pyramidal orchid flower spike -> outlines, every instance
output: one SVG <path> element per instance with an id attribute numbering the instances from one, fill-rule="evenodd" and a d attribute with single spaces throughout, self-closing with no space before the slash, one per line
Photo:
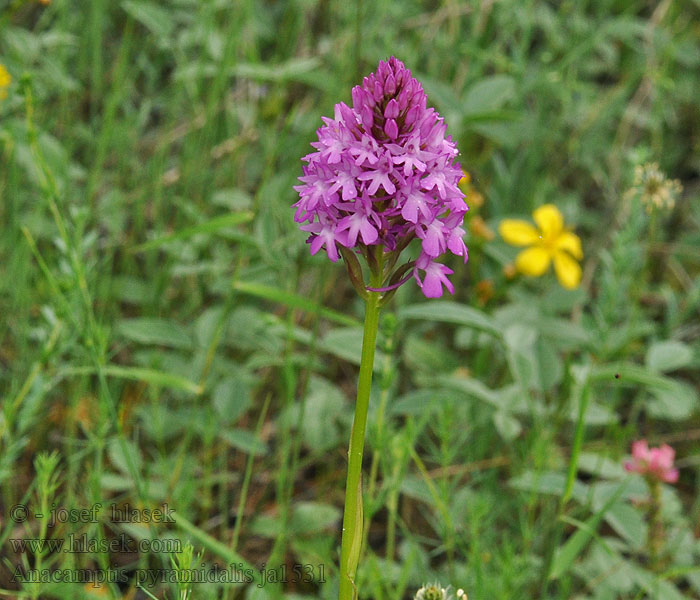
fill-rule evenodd
<path id="1" fill-rule="evenodd" d="M 344 103 L 335 104 L 334 118 L 323 117 L 324 125 L 317 130 L 318 141 L 311 144 L 317 151 L 305 156 L 301 185 L 295 186 L 301 198 L 294 205 L 300 229 L 309 233 L 310 252 L 314 255 L 323 248 L 334 263 L 342 254 L 356 290 L 364 297 L 366 292 L 356 254 L 363 254 L 380 285 L 369 290 L 392 292 L 412 275 L 426 297 L 442 297 L 443 287 L 454 294 L 454 288 L 448 277 L 453 271 L 436 260 L 448 251 L 467 260 L 468 253 L 463 238 L 463 218 L 468 209 L 457 183 L 464 174 L 456 160 L 458 149 L 446 132 L 446 124 L 434 109 L 426 107 L 426 95 L 421 85 L 399 59 L 393 58 L 379 63 L 377 70 L 352 89 L 352 108 Z M 394 272 L 400 254 L 414 238 L 420 239 L 420 252 L 415 261 L 409 261 Z"/>
<path id="2" fill-rule="evenodd" d="M 358 594 L 356 575 L 363 538 L 362 460 L 380 308 L 401 285 L 414 278 L 426 297 L 441 297 L 445 287 L 452 294 L 454 288 L 448 277 L 453 271 L 436 260 L 447 251 L 468 260 L 462 225 L 467 208 L 463 193 L 456 185 L 464 174 L 456 161 L 458 150 L 446 131 L 444 120 L 431 108 L 426 108 L 426 95 L 421 85 L 401 61 L 393 57 L 379 63 L 377 70 L 352 90 L 352 107 L 342 103 L 336 104 L 333 118 L 323 118 L 324 125 L 317 131 L 318 141 L 311 143 L 316 151 L 305 157 L 301 185 L 295 186 L 300 198 L 295 204 L 295 219 L 309 236 L 310 252 L 315 255 L 323 248 L 334 263 L 342 256 L 354 287 L 365 301 L 365 319 L 355 412 L 349 446 L 339 574 L 339 600 L 355 600 Z M 399 264 L 399 257 L 413 240 L 419 240 L 420 249 L 415 259 Z M 365 282 L 358 255 L 364 258 L 369 268 L 369 283 Z"/>

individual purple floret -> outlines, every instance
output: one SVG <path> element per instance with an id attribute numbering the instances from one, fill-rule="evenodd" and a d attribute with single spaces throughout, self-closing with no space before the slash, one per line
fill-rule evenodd
<path id="1" fill-rule="evenodd" d="M 416 260 L 398 269 L 394 275 L 409 273 L 399 284 L 409 279 L 411 271 L 426 297 L 441 297 L 443 284 L 451 294 L 455 291 L 447 276 L 453 271 L 435 260 L 447 251 L 467 259 L 467 249 L 462 239 L 464 215 L 468 209 L 457 183 L 464 174 L 456 161 L 458 151 L 450 136 L 445 137 L 446 125 L 435 109 L 426 107 L 426 95 L 422 87 L 400 60 L 393 57 L 379 63 L 377 70 L 352 89 L 352 108 L 343 103 L 336 104 L 333 119 L 323 117 L 324 125 L 317 130 L 318 141 L 311 144 L 317 151 L 304 157 L 302 184 L 294 187 L 301 195 L 296 207 L 295 220 L 308 232 L 311 253 L 316 254 L 323 246 L 332 262 L 338 261 L 339 250 L 347 259 L 346 248 L 362 253 L 368 259 L 372 246 L 382 246 L 385 254 L 393 253 L 385 263 L 392 268 L 401 252 L 413 238 L 421 239 L 421 251 Z M 390 290 L 398 286 L 391 273 L 382 273 L 382 279 L 391 282 Z"/>

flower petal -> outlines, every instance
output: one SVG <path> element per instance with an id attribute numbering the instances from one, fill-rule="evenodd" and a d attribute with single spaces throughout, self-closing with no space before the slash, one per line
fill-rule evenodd
<path id="1" fill-rule="evenodd" d="M 575 289 L 580 283 L 582 275 L 582 271 L 580 266 L 568 253 L 561 251 L 557 251 L 554 255 L 554 266 L 557 277 L 562 286 L 568 289 Z"/>
<path id="2" fill-rule="evenodd" d="M 538 241 L 539 237 L 537 230 L 529 223 L 523 220 L 511 219 L 505 219 L 500 222 L 498 230 L 500 234 L 506 243 L 517 246 L 522 246 L 531 245 Z"/>
<path id="3" fill-rule="evenodd" d="M 544 238 L 557 236 L 563 231 L 563 216 L 557 207 L 552 204 L 545 204 L 536 209 L 533 213 L 533 217 L 539 228 Z"/>
<path id="4" fill-rule="evenodd" d="M 544 249 L 540 247 L 532 247 L 519 253 L 515 259 L 515 263 L 517 270 L 526 275 L 535 276 L 541 276 L 547 269 L 550 262 L 550 254 Z"/>
<path id="5" fill-rule="evenodd" d="M 581 243 L 581 239 L 575 234 L 571 232 L 564 232 L 557 238 L 555 245 L 558 250 L 565 250 L 579 260 L 583 259 L 583 255 Z"/>

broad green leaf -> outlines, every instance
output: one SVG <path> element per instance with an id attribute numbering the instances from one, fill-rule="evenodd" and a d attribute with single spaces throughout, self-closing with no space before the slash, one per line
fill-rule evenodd
<path id="1" fill-rule="evenodd" d="M 220 431 L 219 436 L 234 447 L 248 454 L 263 455 L 267 453 L 268 449 L 265 443 L 256 437 L 254 433 L 248 430 L 240 429 L 228 429 Z"/>
<path id="2" fill-rule="evenodd" d="M 259 63 L 255 64 L 249 63 L 239 63 L 233 67 L 233 75 L 239 77 L 267 81 L 282 81 L 298 79 L 307 73 L 317 68 L 320 64 L 320 60 L 316 57 L 309 57 L 307 58 L 293 58 L 284 63 L 274 64 Z"/>
<path id="3" fill-rule="evenodd" d="M 551 495 L 560 496 L 564 493 L 566 481 L 566 475 L 562 473 L 550 471 L 546 471 L 538 473 L 534 471 L 527 471 L 520 475 L 510 480 L 508 484 L 517 489 Z M 588 486 L 578 481 L 574 481 L 572 496 L 579 501 L 585 501 L 587 493 Z"/>
<path id="4" fill-rule="evenodd" d="M 461 394 L 457 391 L 445 389 L 422 389 L 409 392 L 401 396 L 390 404 L 389 408 L 390 414 L 403 415 L 419 415 L 443 406 L 447 402 L 453 403 L 461 398 Z"/>
<path id="5" fill-rule="evenodd" d="M 294 505 L 290 523 L 290 529 L 297 534 L 303 535 L 320 532 L 335 525 L 339 520 L 341 516 L 341 512 L 337 507 L 330 505 L 317 502 L 300 502 Z"/>
<path id="6" fill-rule="evenodd" d="M 590 452 L 581 452 L 579 456 L 578 470 L 603 478 L 619 480 L 627 476 L 627 473 L 619 460 L 612 460 L 611 458 Z"/>
<path id="7" fill-rule="evenodd" d="M 693 356 L 693 351 L 689 346 L 681 342 L 673 340 L 667 340 L 669 341 L 657 342 L 650 346 L 646 355 L 646 364 L 652 371 L 661 372 L 673 371 L 687 366 L 692 362 Z"/>
<path id="8" fill-rule="evenodd" d="M 247 411 L 252 402 L 250 386 L 241 376 L 229 376 L 220 381 L 213 390 L 212 401 L 214 407 L 221 419 L 223 423 L 230 423 L 234 422 Z"/>
<path id="9" fill-rule="evenodd" d="M 253 201 L 250 195 L 245 191 L 235 188 L 223 188 L 213 193 L 211 201 L 214 204 L 235 212 L 249 210 Z"/>
<path id="10" fill-rule="evenodd" d="M 198 234 L 213 234 L 222 229 L 231 227 L 251 221 L 254 216 L 252 212 L 239 212 L 220 216 L 196 225 L 184 228 L 178 231 L 164 235 L 148 241 L 131 249 L 132 252 L 139 252 L 154 249 L 173 241 L 186 239 Z"/>
<path id="11" fill-rule="evenodd" d="M 693 387 L 687 384 L 656 373 L 647 367 L 625 363 L 618 363 L 598 367 L 592 370 L 591 378 L 595 381 L 615 382 L 619 385 L 634 385 L 639 384 L 645 386 L 654 398 L 647 402 L 648 411 L 655 417 L 676 420 L 687 418 L 698 408 L 698 391 Z"/>
<path id="12" fill-rule="evenodd" d="M 551 342 L 540 336 L 535 344 L 537 364 L 539 368 L 539 380 L 543 391 L 550 390 L 561 382 L 564 372 L 563 364 L 558 352 Z"/>
<path id="13" fill-rule="evenodd" d="M 495 75 L 476 82 L 467 92 L 462 103 L 462 111 L 465 116 L 489 112 L 499 109 L 509 100 L 514 96 L 515 90 L 515 83 L 512 77 L 505 75 Z"/>
<path id="14" fill-rule="evenodd" d="M 668 379 L 665 385 L 653 386 L 650 389 L 653 398 L 647 402 L 647 406 L 649 414 L 657 418 L 677 421 L 690 418 L 698 406 L 698 394 L 697 389 L 683 382 Z"/>
<path id="15" fill-rule="evenodd" d="M 439 384 L 443 387 L 461 392 L 497 407 L 501 407 L 498 396 L 498 392 L 490 389 L 478 379 L 453 375 L 451 376 L 440 378 L 433 383 Z"/>
<path id="16" fill-rule="evenodd" d="M 235 281 L 233 285 L 234 289 L 243 293 L 275 302 L 294 308 L 298 308 L 307 312 L 319 315 L 329 320 L 343 325 L 352 326 L 360 324 L 355 318 L 322 306 L 307 298 L 290 292 L 262 284 L 251 282 Z"/>
<path id="17" fill-rule="evenodd" d="M 320 377 L 312 375 L 309 382 L 301 428 L 301 433 L 303 441 L 308 447 L 317 452 L 328 450 L 340 443 L 342 430 L 341 418 L 348 410 L 343 392 L 335 385 Z M 290 421 L 289 425 L 296 427 L 301 409 L 300 403 L 296 403 L 290 411 L 289 417 Z"/>
<path id="18" fill-rule="evenodd" d="M 642 547 L 646 541 L 647 533 L 647 526 L 643 516 L 638 509 L 634 508 L 631 504 L 616 502 L 609 509 L 605 514 L 605 521 L 619 534 L 630 543 L 633 548 L 638 549 Z"/>
<path id="19" fill-rule="evenodd" d="M 459 366 L 459 362 L 456 356 L 445 345 L 438 342 L 430 342 L 414 334 L 410 334 L 404 343 L 402 354 L 407 367 L 412 371 L 416 371 L 427 372 L 431 374 L 455 371 L 454 370 Z"/>
<path id="20" fill-rule="evenodd" d="M 586 425 L 592 425 L 597 426 L 610 424 L 618 422 L 618 414 L 608 406 L 591 400 L 586 408 L 583 420 Z M 579 407 L 572 403 L 569 408 L 567 416 L 571 421 L 576 422 L 579 417 Z"/>
<path id="21" fill-rule="evenodd" d="M 340 358 L 359 366 L 361 361 L 363 334 L 363 327 L 347 327 L 330 330 L 320 341 L 320 346 L 323 350 Z M 373 367 L 375 371 L 381 370 L 384 360 L 384 354 L 380 351 L 376 349 Z"/>
<path id="22" fill-rule="evenodd" d="M 123 302 L 136 305 L 143 305 L 152 294 L 153 290 L 145 281 L 135 277 L 129 276 L 119 276 L 113 278 L 111 287 L 116 298 Z"/>
<path id="23" fill-rule="evenodd" d="M 471 327 L 491 334 L 500 338 L 501 334 L 491 317 L 477 309 L 450 301 L 435 301 L 411 305 L 400 308 L 397 313 L 397 317 L 401 320 L 415 319 L 451 323 Z"/>
<path id="24" fill-rule="evenodd" d="M 108 454 L 113 464 L 125 475 L 132 476 L 132 468 L 139 474 L 142 464 L 142 459 L 138 447 L 130 440 L 125 439 L 121 440 L 115 438 L 110 441 L 108 447 Z"/>
<path id="25" fill-rule="evenodd" d="M 447 112 L 453 112 L 461 110 L 461 103 L 459 98 L 452 87 L 443 81 L 438 80 L 421 74 L 420 80 L 432 105 L 436 106 L 443 114 Z"/>
<path id="26" fill-rule="evenodd" d="M 536 350 L 537 332 L 533 327 L 523 324 L 515 324 L 508 327 L 503 334 L 507 349 L 507 357 L 511 372 L 514 378 L 520 386 L 523 393 L 528 393 L 533 389 L 541 389 L 539 366 Z"/>
<path id="27" fill-rule="evenodd" d="M 192 340 L 187 330 L 176 322 L 154 318 L 142 317 L 140 318 L 125 319 L 118 322 L 116 327 L 118 334 L 130 340 L 144 344 L 164 346 L 181 349 L 192 349 Z"/>
<path id="28" fill-rule="evenodd" d="M 148 29 L 158 38 L 161 45 L 164 45 L 172 32 L 174 28 L 174 22 L 172 16 L 172 12 L 167 10 L 156 3 L 144 0 L 124 0 L 121 7 L 134 18 Z"/>
<path id="29" fill-rule="evenodd" d="M 503 439 L 507 441 L 511 441 L 517 437 L 522 432 L 522 427 L 519 421 L 511 414 L 504 410 L 499 410 L 494 413 L 493 418 L 494 426 Z"/>

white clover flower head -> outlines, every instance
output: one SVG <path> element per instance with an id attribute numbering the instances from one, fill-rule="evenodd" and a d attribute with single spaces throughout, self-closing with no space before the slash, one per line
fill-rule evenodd
<path id="1" fill-rule="evenodd" d="M 635 169 L 633 186 L 630 192 L 639 197 L 647 213 L 658 210 L 668 211 L 672 210 L 678 197 L 682 191 L 682 185 L 678 179 L 670 180 L 660 169 L 658 163 L 651 162 L 643 165 L 637 165 Z"/>
<path id="2" fill-rule="evenodd" d="M 418 590 L 413 600 L 449 600 L 450 596 L 449 596 L 447 588 L 442 588 L 437 582 L 429 585 L 425 585 Z"/>

